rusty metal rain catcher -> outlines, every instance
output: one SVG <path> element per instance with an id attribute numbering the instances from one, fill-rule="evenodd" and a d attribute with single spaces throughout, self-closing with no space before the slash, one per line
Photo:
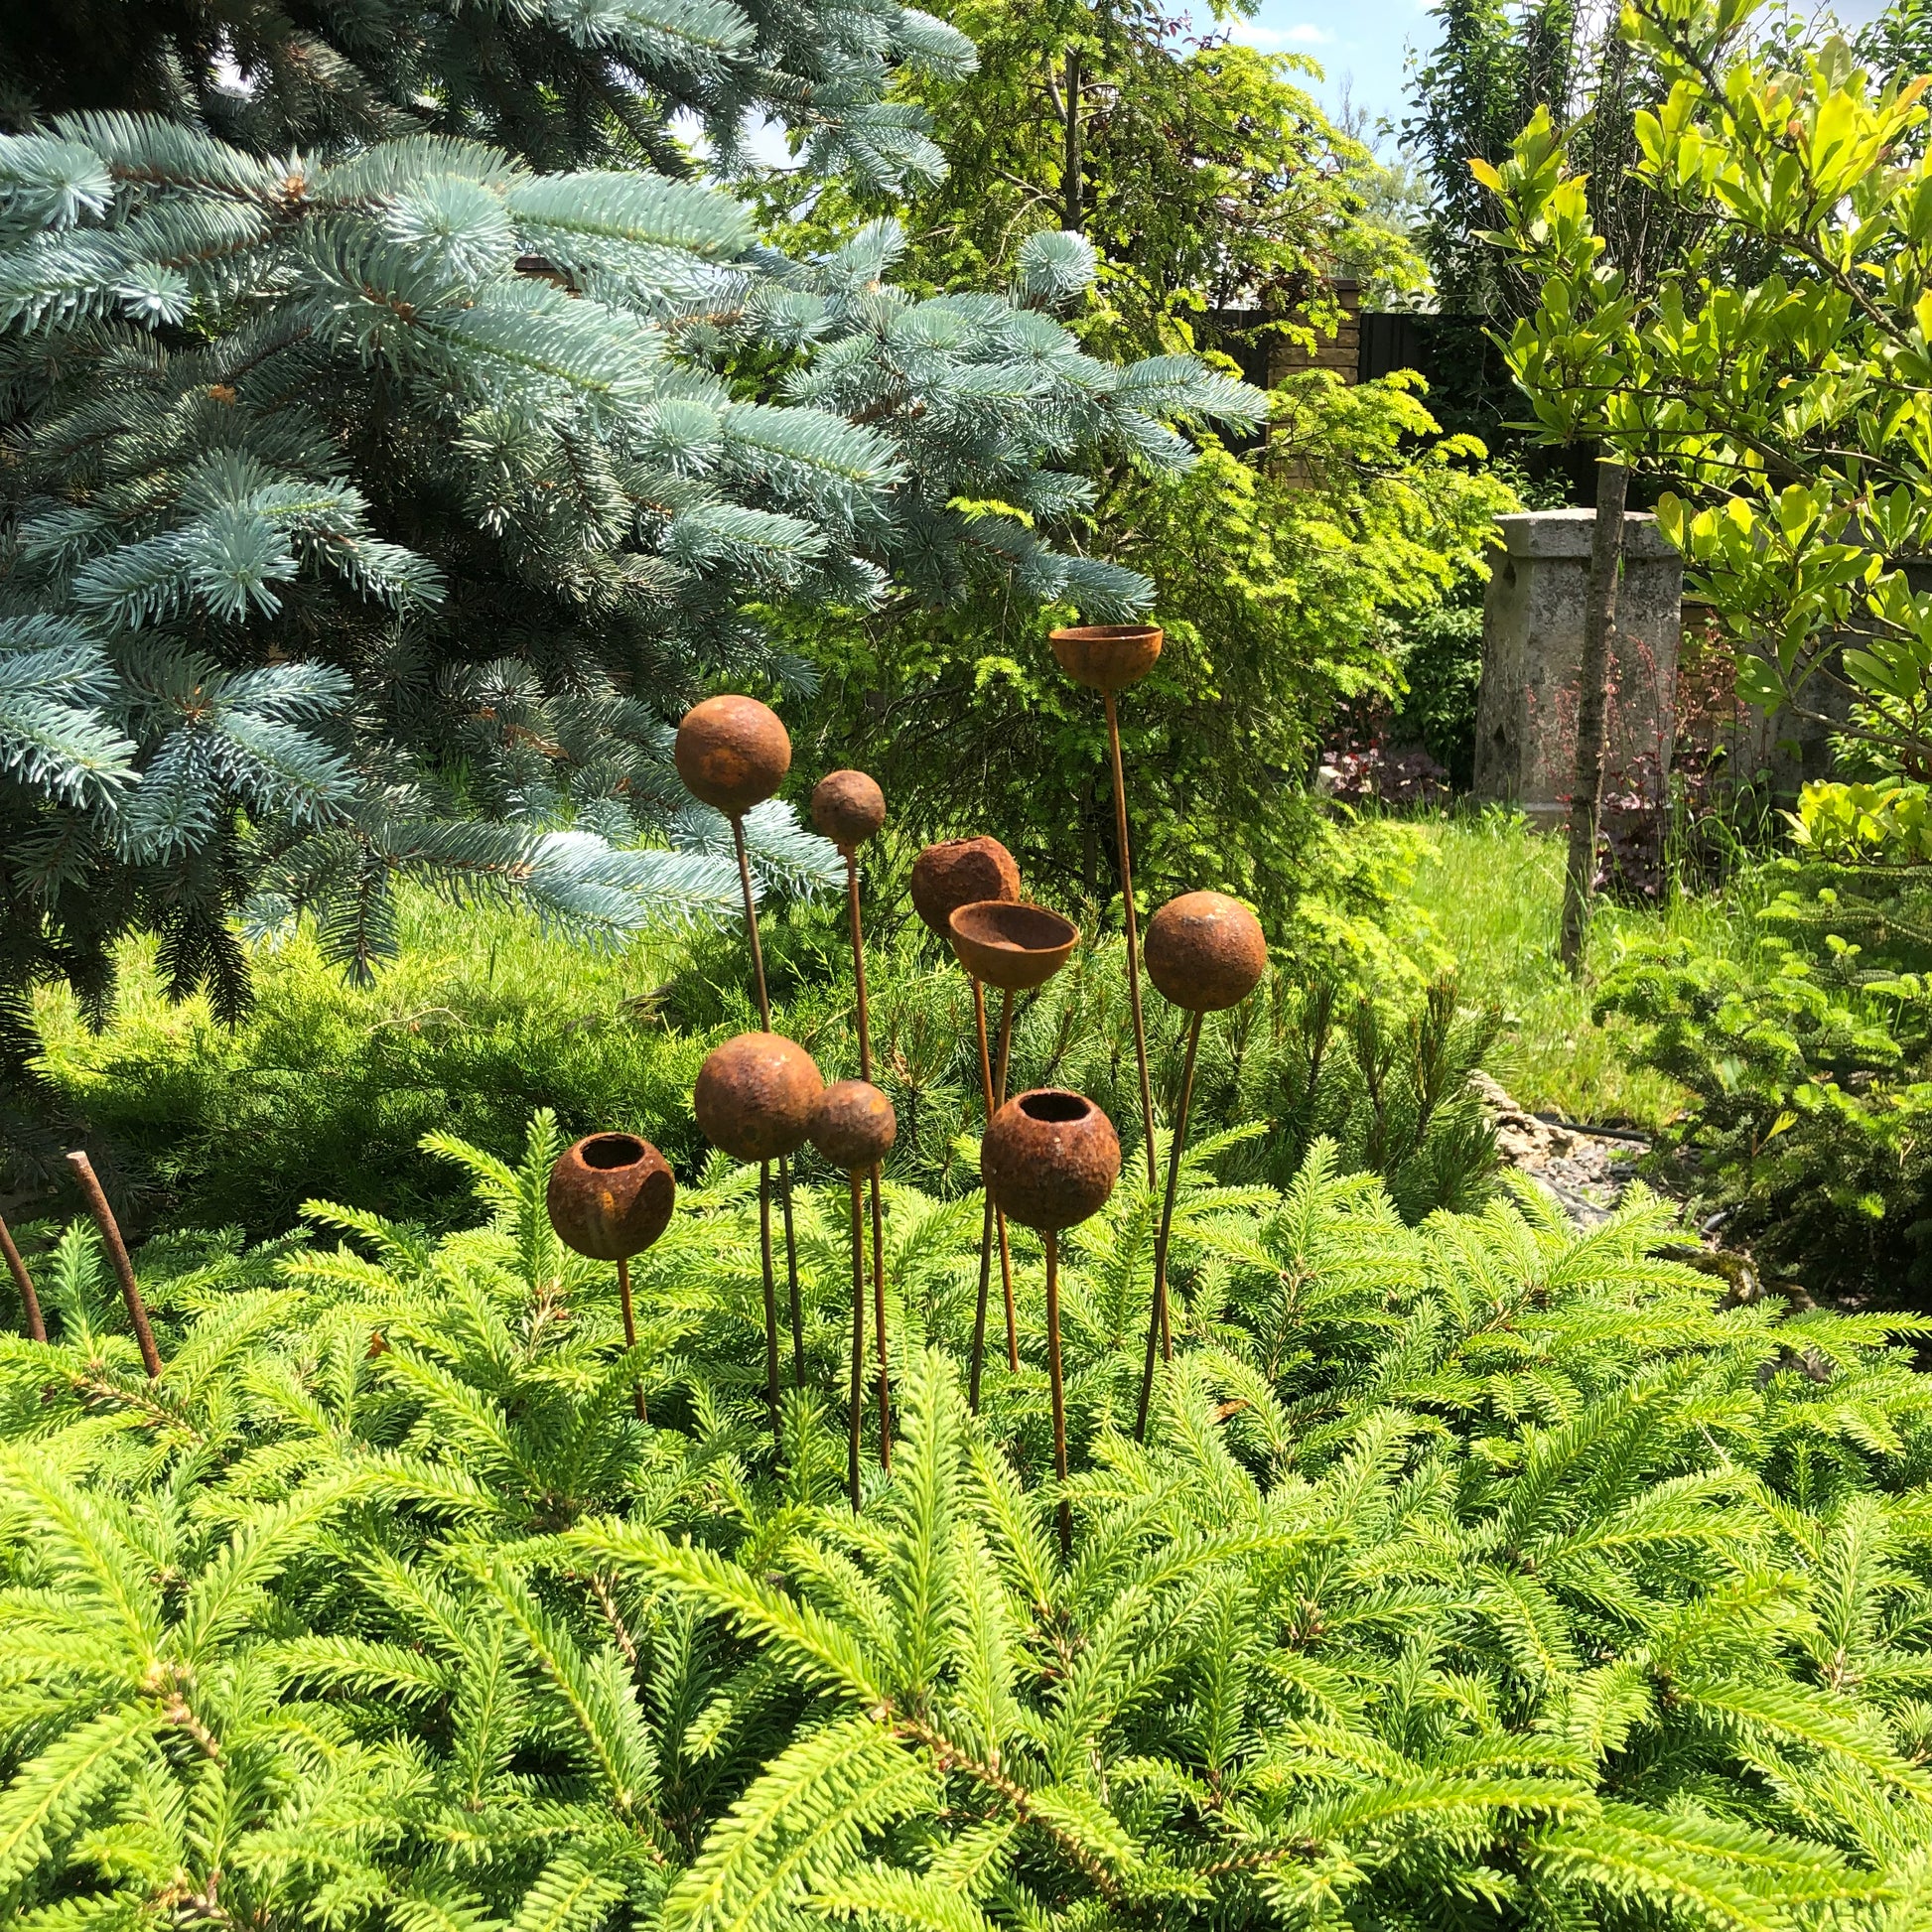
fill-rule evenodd
<path id="1" fill-rule="evenodd" d="M 842 1080 L 825 1088 L 814 1111 L 811 1139 L 816 1150 L 834 1167 L 848 1173 L 853 1290 L 849 1400 L 849 1494 L 855 1513 L 861 1507 L 861 1456 L 864 1405 L 866 1278 L 862 1213 L 862 1179 L 868 1172 L 875 1173 L 896 1139 L 896 1114 L 889 1097 L 867 1080 Z M 882 1433 L 882 1462 L 885 1455 L 885 1439 Z"/>
<path id="2" fill-rule="evenodd" d="M 1010 1218 L 1041 1233 L 1045 1252 L 1045 1298 L 1056 1481 L 1059 1487 L 1058 1532 L 1062 1560 L 1071 1554 L 1071 1519 L 1065 1489 L 1068 1476 L 1058 1296 L 1058 1231 L 1088 1219 L 1106 1203 L 1120 1174 L 1121 1156 L 1117 1133 L 1103 1111 L 1082 1095 L 1061 1089 L 1039 1089 L 1021 1094 L 1003 1105 L 990 1124 L 982 1145 L 982 1173 L 987 1189 Z"/>
<path id="3" fill-rule="evenodd" d="M 655 1146 L 629 1133 L 607 1132 L 580 1139 L 564 1151 L 553 1167 L 546 1189 L 546 1207 L 554 1230 L 565 1245 L 588 1258 L 616 1263 L 626 1352 L 637 1347 L 628 1261 L 654 1244 L 670 1222 L 675 1204 L 675 1182 L 671 1169 Z M 633 1384 L 634 1409 L 640 1423 L 648 1420 L 642 1383 Z"/>
<path id="4" fill-rule="evenodd" d="M 1186 1137 L 1198 1046 L 1204 1014 L 1237 1006 L 1260 982 L 1268 966 L 1265 936 L 1256 914 L 1237 900 L 1215 892 L 1194 892 L 1164 904 L 1150 922 L 1146 956 L 1150 979 L 1169 1002 L 1190 1013 L 1178 1106 L 1172 1135 L 1167 1181 L 1155 1247 L 1155 1277 L 1144 1371 L 1135 1431 L 1136 1441 L 1144 1440 L 1158 1344 L 1165 1359 L 1173 1359 L 1168 1304 L 1168 1260 L 1178 1173 Z"/>
<path id="5" fill-rule="evenodd" d="M 686 714 L 676 734 L 673 759 L 682 781 L 695 797 L 723 813 L 731 824 L 760 1026 L 769 1035 L 771 1018 L 752 877 L 743 826 L 744 813 L 775 794 L 790 767 L 790 740 L 775 712 L 751 696 L 726 694 L 702 701 Z M 779 1188 L 784 1229 L 795 1385 L 804 1385 L 803 1331 L 788 1157 L 802 1139 L 778 1157 Z M 760 1162 L 760 1239 L 768 1277 L 771 1265 L 769 1161 Z"/>
<path id="6" fill-rule="evenodd" d="M 871 839 L 883 826 L 887 810 L 882 789 L 870 775 L 852 768 L 829 772 L 812 791 L 811 814 L 816 829 L 836 846 L 845 861 L 849 919 L 854 965 L 861 1081 L 871 1083 L 873 1069 L 861 905 L 856 860 L 857 847 Z M 882 1172 L 876 1161 L 869 1172 L 874 1311 L 877 1353 L 881 1460 L 891 1469 L 891 1408 L 883 1251 Z"/>
<path id="7" fill-rule="evenodd" d="M 693 1092 L 693 1108 L 700 1129 L 713 1144 L 737 1160 L 760 1164 L 760 1233 L 766 1362 L 766 1394 L 774 1440 L 779 1436 L 778 1341 L 769 1212 L 769 1163 L 787 1158 L 806 1142 L 823 1082 L 815 1062 L 797 1043 L 768 1032 L 741 1034 L 712 1050 L 701 1066 Z M 801 1324 L 793 1321 L 797 1386 L 804 1386 Z"/>
<path id="8" fill-rule="evenodd" d="M 157 1380 L 164 1371 L 143 1300 L 117 1221 L 85 1151 L 73 1151 L 67 1155 L 113 1267 L 148 1377 Z"/>
<path id="9" fill-rule="evenodd" d="M 1150 624 L 1068 626 L 1049 632 L 1049 644 L 1063 673 L 1073 682 L 1103 694 L 1124 910 L 1128 980 L 1143 1119 L 1144 1147 L 1150 1196 L 1157 1184 L 1153 1105 L 1141 988 L 1139 943 L 1116 693 L 1142 680 L 1153 668 L 1163 649 L 1164 629 Z"/>

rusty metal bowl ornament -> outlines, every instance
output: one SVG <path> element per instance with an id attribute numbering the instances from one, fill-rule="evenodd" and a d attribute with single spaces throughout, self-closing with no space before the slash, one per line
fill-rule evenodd
<path id="1" fill-rule="evenodd" d="M 1011 854 L 998 840 L 985 836 L 940 842 L 922 850 L 913 864 L 910 880 L 910 894 L 915 911 L 936 937 L 949 939 L 948 921 L 952 912 L 962 905 L 990 899 L 1017 901 L 1020 892 L 1020 872 Z"/>
<path id="2" fill-rule="evenodd" d="M 694 1111 L 701 1130 L 713 1144 L 740 1161 L 764 1163 L 793 1153 L 808 1140 L 824 1080 L 811 1056 L 795 1042 L 771 1033 L 745 1033 L 719 1045 L 703 1061 L 694 1089 Z"/>
<path id="3" fill-rule="evenodd" d="M 1147 676 L 1160 656 L 1165 632 L 1159 625 L 1129 625 L 1070 626 L 1049 632 L 1049 644 L 1062 671 L 1072 681 L 1088 688 L 1109 693 L 1125 689 Z"/>
<path id="4" fill-rule="evenodd" d="M 1065 964 L 1079 938 L 1078 926 L 1060 914 L 1034 904 L 988 898 L 958 907 L 950 915 L 948 937 L 961 964 L 972 977 L 1008 992 L 1029 991 L 1044 983 Z"/>
<path id="5" fill-rule="evenodd" d="M 628 1133 L 600 1133 L 578 1140 L 554 1164 L 547 1186 L 546 1203 L 551 1222 L 561 1240 L 578 1253 L 599 1261 L 621 1262 L 647 1250 L 662 1235 L 672 1216 L 676 1191 L 673 1172 L 658 1150 L 648 1142 Z"/>
<path id="6" fill-rule="evenodd" d="M 1064 1229 L 1092 1217 L 1109 1199 L 1121 1171 L 1121 1150 L 1115 1129 L 1103 1111 L 1084 1096 L 1062 1089 L 1035 1089 L 1010 1099 L 995 1116 L 981 1144 L 982 1176 L 997 1205 L 1014 1221 L 1040 1231 Z"/>
<path id="7" fill-rule="evenodd" d="M 887 813 L 883 790 L 869 774 L 855 769 L 842 769 L 826 774 L 813 790 L 809 810 L 816 829 L 847 855 L 881 830 Z"/>
<path id="8" fill-rule="evenodd" d="M 1161 907 L 1149 924 L 1145 944 L 1146 970 L 1157 988 L 1171 1003 L 1192 1012 L 1222 1011 L 1239 1004 L 1261 981 L 1267 967 L 1267 944 L 1257 915 L 1239 901 L 1216 892 L 1200 891 L 1181 896 Z"/>
<path id="9" fill-rule="evenodd" d="M 869 1081 L 845 1078 L 824 1088 L 815 1105 L 810 1132 L 811 1144 L 832 1166 L 849 1174 L 863 1173 L 882 1161 L 896 1140 L 896 1112 L 889 1097 Z"/>
<path id="10" fill-rule="evenodd" d="M 684 784 L 699 800 L 734 818 L 775 794 L 789 769 L 791 755 L 789 736 L 775 713 L 759 701 L 743 695 L 722 695 L 701 702 L 686 714 L 678 729 L 674 750 L 674 762 Z"/>

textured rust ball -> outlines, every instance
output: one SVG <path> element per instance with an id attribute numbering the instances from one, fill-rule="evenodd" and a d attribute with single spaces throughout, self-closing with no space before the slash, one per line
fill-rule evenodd
<path id="1" fill-rule="evenodd" d="M 624 1260 L 645 1250 L 658 1239 L 671 1219 L 676 1193 L 672 1170 L 656 1148 L 640 1138 L 626 1133 L 601 1133 L 578 1140 L 559 1157 L 549 1176 L 546 1198 L 549 1217 L 561 1241 L 581 1254 L 602 1261 Z"/>
<path id="2" fill-rule="evenodd" d="M 700 1129 L 714 1145 L 738 1160 L 762 1162 L 793 1154 L 807 1140 L 824 1081 L 815 1063 L 799 1044 L 774 1034 L 747 1032 L 714 1048 L 702 1064 L 694 1091 L 694 1109 Z"/>
<path id="3" fill-rule="evenodd" d="M 1121 1154 L 1117 1133 L 1105 1114 L 1091 1100 L 1066 1090 L 1040 1088 L 1014 1097 L 994 1115 L 981 1145 L 982 1177 L 995 1204 L 1012 1220 L 1041 1231 L 1072 1226 L 1090 1217 L 1107 1201 L 1120 1174 Z"/>
<path id="4" fill-rule="evenodd" d="M 951 915 L 948 932 L 956 955 L 969 975 L 1004 991 L 1028 991 L 1042 984 L 1064 965 L 1078 939 L 1078 927 L 1058 913 L 1036 905 L 999 900 L 984 900 L 957 907 Z"/>
<path id="5" fill-rule="evenodd" d="M 1147 970 L 1156 987 L 1171 1002 L 1191 1012 L 1217 1011 L 1238 1005 L 1260 982 L 1267 966 L 1267 947 L 1261 924 L 1250 908 L 1219 893 L 1195 892 L 1173 899 L 1157 911 L 1148 927 L 1143 951 Z"/>
<path id="6" fill-rule="evenodd" d="M 896 1114 L 890 1098 L 870 1082 L 846 1078 L 825 1088 L 815 1108 L 810 1136 L 813 1146 L 831 1165 L 847 1173 L 864 1172 L 883 1160 L 896 1138 Z"/>
<path id="7" fill-rule="evenodd" d="M 962 905 L 984 900 L 1018 900 L 1020 890 L 1019 868 L 1008 850 L 996 839 L 984 836 L 944 842 L 926 847 L 915 860 L 910 879 L 910 894 L 915 910 L 933 934 L 948 941 L 950 914 Z"/>
<path id="8" fill-rule="evenodd" d="M 887 811 L 883 791 L 871 776 L 855 769 L 841 769 L 828 774 L 815 786 L 810 802 L 811 818 L 818 832 L 846 852 L 869 840 L 883 825 Z"/>
<path id="9" fill-rule="evenodd" d="M 723 695 L 703 701 L 686 714 L 677 732 L 674 753 L 676 767 L 687 788 L 704 803 L 735 817 L 775 794 L 789 767 L 791 751 L 789 738 L 776 714 L 758 700 L 743 695 Z"/>
<path id="10" fill-rule="evenodd" d="M 1075 683 L 1101 691 L 1119 691 L 1139 681 L 1151 671 L 1163 648 L 1164 629 L 1148 625 L 1072 626 L 1049 632 L 1049 642 L 1062 671 Z"/>

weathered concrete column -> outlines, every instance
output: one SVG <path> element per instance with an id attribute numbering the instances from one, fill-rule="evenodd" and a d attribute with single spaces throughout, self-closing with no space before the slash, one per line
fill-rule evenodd
<path id="1" fill-rule="evenodd" d="M 1515 802 L 1541 827 L 1563 822 L 1575 772 L 1576 726 L 1594 511 L 1567 508 L 1500 517 L 1501 545 L 1490 552 L 1492 574 L 1485 596 L 1473 790 L 1478 798 Z M 1625 514 L 1625 555 L 1610 661 L 1605 771 L 1607 789 L 1622 785 L 1662 793 L 1673 742 L 1676 678 L 1682 622 L 1682 562 L 1648 513 Z"/>

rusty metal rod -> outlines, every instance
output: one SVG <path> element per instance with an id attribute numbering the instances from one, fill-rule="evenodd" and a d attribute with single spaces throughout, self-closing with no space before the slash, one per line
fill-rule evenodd
<path id="1" fill-rule="evenodd" d="M 869 1173 L 874 1319 L 878 1356 L 878 1401 L 880 1421 L 880 1450 L 882 1466 L 891 1469 L 891 1407 L 883 1254 L 882 1170 L 875 1162 Z M 872 1083 L 873 1069 L 861 904 L 854 847 L 843 850 L 847 872 L 849 920 L 854 960 L 857 1013 L 862 1080 Z"/>
<path id="2" fill-rule="evenodd" d="M 771 1033 L 770 1007 L 742 813 L 730 816 L 761 1029 Z M 804 1384 L 802 1317 L 788 1161 L 781 1157 L 778 1164 L 785 1238 L 795 1383 L 801 1390 Z M 760 1199 L 761 1234 L 765 1271 L 765 1308 L 769 1397 L 775 1438 L 777 1433 L 776 1312 L 769 1230 L 769 1162 L 761 1167 Z"/>
<path id="3" fill-rule="evenodd" d="M 984 1206 L 975 1329 L 969 1373 L 969 1409 L 977 1414 L 982 1375 L 992 1245 L 997 1227 L 1008 1332 L 1010 1368 L 1018 1370 L 1017 1333 L 1010 1251 L 1004 1215 L 995 1208 L 989 1191 Z M 983 1098 L 989 1125 L 999 1106 L 987 1031 L 983 982 L 968 975 L 973 993 L 977 1044 L 981 1063 Z M 1011 995 L 1007 998 L 1007 1025 L 1003 1029 L 1002 1077 L 1004 1081 L 1005 1045 L 1010 1031 Z"/>
<path id="4" fill-rule="evenodd" d="M 1067 1459 L 1064 1403 L 1060 1345 L 1057 1231 L 1047 1228 L 1043 1233 L 1045 1256 L 1045 1293 L 1055 1470 L 1060 1493 L 1057 1512 L 1058 1534 L 1062 1561 L 1070 1559 L 1071 1539 L 1070 1507 L 1064 1492 L 1067 1479 Z"/>
<path id="5" fill-rule="evenodd" d="M 1020 1364 L 1017 1339 L 1017 1313 L 1007 1222 L 1003 1212 L 996 1212 L 996 1227 L 1000 1253 L 1010 1371 L 1017 1374 Z M 994 1110 L 1004 1105 L 1006 1099 L 1015 996 L 1011 988 L 1003 991 L 999 1052 L 995 1075 Z"/>
<path id="6" fill-rule="evenodd" d="M 616 1262 L 626 1350 L 634 1350 L 636 1346 L 636 1334 L 628 1263 L 628 1259 L 621 1258 Z M 632 1385 L 635 1410 L 638 1421 L 647 1423 L 647 1411 L 641 1381 Z"/>
<path id="7" fill-rule="evenodd" d="M 34 1283 L 4 1218 L 0 1218 L 0 1254 L 3 1254 L 15 1285 L 23 1303 L 29 1337 L 36 1342 L 47 1343 L 48 1335 L 41 1306 Z"/>
<path id="8" fill-rule="evenodd" d="M 1151 1398 L 1157 1340 L 1162 1344 L 1164 1360 L 1172 1361 L 1172 1333 L 1168 1315 L 1168 1259 L 1178 1173 L 1183 1153 L 1203 1015 L 1197 1011 L 1191 1017 L 1186 1045 L 1180 1098 L 1172 1138 L 1166 1189 L 1155 1249 L 1155 1281 L 1144 1371 L 1135 1431 L 1136 1442 L 1144 1440 Z"/>
<path id="9" fill-rule="evenodd" d="M 862 1223 L 862 1172 L 854 1172 L 849 1175 L 853 1292 L 852 1316 L 853 1320 L 849 1399 L 849 1484 L 852 1507 L 856 1513 L 861 1507 L 861 1480 L 860 1471 L 865 1389 L 866 1267 Z"/>
<path id="10" fill-rule="evenodd" d="M 72 1151 L 66 1156 L 75 1174 L 118 1279 L 124 1301 L 149 1378 L 160 1378 L 163 1368 L 147 1313 L 119 1227 L 85 1151 Z"/>
<path id="11" fill-rule="evenodd" d="M 1143 1117 L 1145 1153 L 1150 1193 L 1158 1182 L 1154 1138 L 1154 1112 L 1140 979 L 1138 926 L 1133 885 L 1123 765 L 1115 696 L 1111 689 L 1104 694 L 1114 797 L 1117 840 L 1123 893 L 1128 979 Z"/>

